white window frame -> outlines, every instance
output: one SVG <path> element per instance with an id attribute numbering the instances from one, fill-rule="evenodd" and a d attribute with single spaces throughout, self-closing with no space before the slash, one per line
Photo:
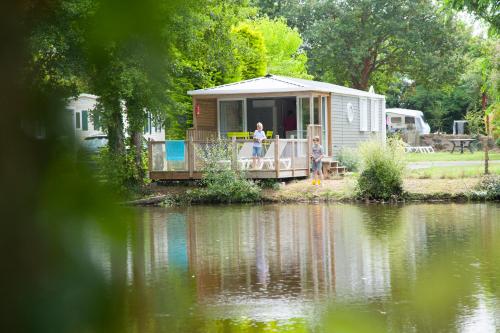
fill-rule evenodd
<path id="1" fill-rule="evenodd" d="M 379 130 L 379 104 L 379 100 L 375 99 L 371 99 L 370 102 L 370 109 L 371 131 L 374 132 L 378 132 Z"/>
<path id="2" fill-rule="evenodd" d="M 325 136 L 323 144 L 322 143 L 325 153 L 325 155 L 328 155 L 329 148 L 328 139 L 329 130 L 330 126 L 327 122 L 328 118 L 327 112 L 328 114 L 328 96 L 324 95 L 321 95 L 320 98 L 320 123 L 323 127 L 325 132 Z M 323 107 L 324 109 L 324 116 L 323 113 Z"/>
<path id="3" fill-rule="evenodd" d="M 301 137 L 300 133 L 307 132 L 307 128 L 303 130 L 302 121 L 301 123 L 302 117 L 302 112 L 300 111 L 300 115 L 298 110 L 302 110 L 301 109 L 299 102 L 300 98 L 309 98 L 309 104 L 310 112 L 309 116 L 310 120 L 309 119 L 309 124 L 312 124 L 313 116 L 313 97 L 310 95 L 297 95 L 296 98 L 296 117 L 297 125 L 296 123 L 297 133 L 297 139 Z M 307 134 L 303 136 L 307 137 Z"/>
<path id="4" fill-rule="evenodd" d="M 359 100 L 360 108 L 359 107 L 360 117 L 360 129 L 358 129 L 362 132 L 367 132 L 368 130 L 368 99 L 360 96 Z"/>
<path id="5" fill-rule="evenodd" d="M 218 98 L 217 101 L 217 127 L 218 135 L 219 139 L 221 137 L 220 124 L 220 102 L 229 101 L 242 101 L 243 105 L 243 132 L 244 132 L 248 131 L 247 126 L 247 98 Z"/>

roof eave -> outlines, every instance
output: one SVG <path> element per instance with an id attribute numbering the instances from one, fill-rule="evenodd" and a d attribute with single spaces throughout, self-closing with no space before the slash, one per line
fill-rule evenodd
<path id="1" fill-rule="evenodd" d="M 276 88 L 274 89 L 260 89 L 238 90 L 232 90 L 214 91 L 209 89 L 205 90 L 199 90 L 187 91 L 188 95 L 194 96 L 201 95 L 231 95 L 244 94 L 275 93 L 298 92 L 316 92 L 329 93 L 331 92 L 323 89 L 299 88 Z"/>

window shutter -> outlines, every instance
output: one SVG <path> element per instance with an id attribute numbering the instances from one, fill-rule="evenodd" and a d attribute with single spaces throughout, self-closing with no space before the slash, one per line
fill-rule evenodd
<path id="1" fill-rule="evenodd" d="M 99 131 L 100 129 L 100 123 L 99 114 L 94 114 L 93 120 L 93 124 L 94 130 Z"/>
<path id="2" fill-rule="evenodd" d="M 373 99 L 371 101 L 371 130 L 375 132 L 379 131 L 379 104 L 377 100 Z"/>
<path id="3" fill-rule="evenodd" d="M 82 130 L 84 131 L 88 131 L 88 111 L 82 111 Z"/>
<path id="4" fill-rule="evenodd" d="M 81 126 L 80 121 L 80 112 L 75 112 L 75 127 L 78 129 L 80 129 Z"/>
<path id="5" fill-rule="evenodd" d="M 367 99 L 365 98 L 360 98 L 360 131 L 368 131 L 368 119 L 367 114 L 368 116 L 367 107 Z"/>

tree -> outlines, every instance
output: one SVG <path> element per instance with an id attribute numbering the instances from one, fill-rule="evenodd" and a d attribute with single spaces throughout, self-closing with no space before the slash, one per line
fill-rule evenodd
<path id="1" fill-rule="evenodd" d="M 243 23 L 232 29 L 232 33 L 234 37 L 234 45 L 240 63 L 238 67 L 238 78 L 244 80 L 262 76 L 266 74 L 266 51 L 262 34 L 258 31 L 254 29 L 247 23 Z"/>
<path id="2" fill-rule="evenodd" d="M 494 32 L 500 32 L 500 2 L 497 0 L 444 0 L 445 4 L 450 7 L 459 10 L 465 10 L 472 13 L 478 17 L 483 19 L 490 24 Z"/>
<path id="3" fill-rule="evenodd" d="M 269 19 L 268 17 L 262 17 L 248 22 L 251 26 L 262 34 L 266 51 L 267 72 L 274 74 L 309 79 L 313 77 L 307 73 L 307 55 L 301 48 L 303 41 L 301 36 L 297 29 L 294 29 L 288 26 L 284 18 Z"/>
<path id="4" fill-rule="evenodd" d="M 454 20 L 439 12 L 437 7 L 431 1 L 387 0 L 354 0 L 350 1 L 326 1 L 305 3 L 295 2 L 290 4 L 294 10 L 291 17 L 287 17 L 288 22 L 300 29 L 308 51 L 310 71 L 315 77 L 365 90 L 374 82 L 374 75 L 378 75 L 377 80 L 392 80 L 394 73 L 400 73 L 420 82 L 437 85 L 442 82 L 451 82 L 455 80 L 458 66 L 463 34 L 457 33 Z M 285 13 L 291 13 L 286 9 L 281 9 Z"/>
<path id="5" fill-rule="evenodd" d="M 173 38 L 171 49 L 174 59 L 169 74 L 168 98 L 165 110 L 167 137 L 172 138 L 184 138 L 186 129 L 192 125 L 192 98 L 185 93 L 190 90 L 205 88 L 237 81 L 244 79 L 241 73 L 245 70 L 242 63 L 245 59 L 242 49 L 249 46 L 240 44 L 248 40 L 236 35 L 232 29 L 255 14 L 256 10 L 239 1 L 229 1 L 217 0 L 204 3 L 196 9 L 177 17 L 176 24 L 172 25 L 170 32 Z M 262 71 L 258 74 L 266 73 Z"/>

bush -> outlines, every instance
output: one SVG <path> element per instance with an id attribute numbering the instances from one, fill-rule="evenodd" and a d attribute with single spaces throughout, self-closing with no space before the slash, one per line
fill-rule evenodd
<path id="1" fill-rule="evenodd" d="M 213 144 L 207 145 L 204 149 L 200 149 L 196 152 L 201 158 L 203 162 L 203 178 L 201 182 L 202 187 L 194 190 L 188 191 L 188 200 L 195 202 L 217 202 L 224 203 L 253 202 L 261 199 L 261 190 L 256 184 L 244 178 L 244 175 L 231 169 L 231 152 L 226 141 L 219 140 Z"/>
<path id="2" fill-rule="evenodd" d="M 345 167 L 347 171 L 357 171 L 359 166 L 359 153 L 356 149 L 346 148 L 342 148 L 339 152 L 338 156 L 338 160 L 340 164 L 340 165 Z"/>
<path id="3" fill-rule="evenodd" d="M 484 198 L 490 200 L 500 200 L 500 175 L 484 175 L 478 184 L 475 189 L 477 192 L 481 193 Z"/>
<path id="4" fill-rule="evenodd" d="M 91 157 L 95 162 L 97 167 L 97 176 L 115 189 L 119 194 L 127 196 L 140 193 L 147 182 L 135 167 L 133 151 L 129 150 L 124 154 L 115 154 L 111 153 L 108 147 L 104 147 L 96 154 Z M 147 156 L 144 152 L 143 156 L 142 165 L 143 170 L 147 170 Z"/>
<path id="5" fill-rule="evenodd" d="M 387 200 L 392 198 L 401 196 L 403 193 L 403 177 L 405 169 L 404 150 L 404 145 L 401 140 L 390 138 L 385 146 L 375 141 L 370 141 L 362 144 L 359 149 L 361 158 L 360 169 L 360 173 L 357 184 L 357 195 L 362 198 Z"/>

